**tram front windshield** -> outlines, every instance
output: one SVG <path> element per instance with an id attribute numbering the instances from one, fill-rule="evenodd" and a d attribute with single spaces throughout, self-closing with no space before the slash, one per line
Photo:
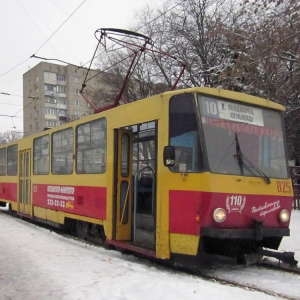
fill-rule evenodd
<path id="1" fill-rule="evenodd" d="M 173 172 L 202 172 L 208 169 L 214 173 L 262 177 L 269 183 L 269 178 L 288 178 L 288 171 L 285 150 L 282 113 L 276 110 L 235 101 L 231 101 L 199 94 L 195 98 L 192 93 L 173 96 L 170 102 L 170 145 L 175 148 L 175 166 L 169 169 Z"/>
<path id="2" fill-rule="evenodd" d="M 197 100 L 204 136 L 205 144 L 210 172 L 252 176 L 262 176 L 280 178 L 287 178 L 288 176 L 284 141 L 282 115 L 279 111 L 253 106 L 238 102 L 235 102 L 199 95 Z"/>

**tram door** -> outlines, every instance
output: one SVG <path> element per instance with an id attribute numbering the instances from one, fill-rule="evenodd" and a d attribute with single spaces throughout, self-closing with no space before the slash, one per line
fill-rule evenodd
<path id="1" fill-rule="evenodd" d="M 115 217 L 115 240 L 131 240 L 132 208 L 132 150 L 132 144 L 133 138 L 131 130 L 122 129 L 118 129 L 117 140 L 117 167 L 116 174 L 117 172 L 116 185 L 116 194 Z"/>
<path id="2" fill-rule="evenodd" d="M 30 150 L 23 150 L 25 151 L 20 151 L 20 163 L 19 184 L 19 212 L 29 215 L 32 215 L 31 191 L 31 179 L 30 158 L 31 160 Z"/>

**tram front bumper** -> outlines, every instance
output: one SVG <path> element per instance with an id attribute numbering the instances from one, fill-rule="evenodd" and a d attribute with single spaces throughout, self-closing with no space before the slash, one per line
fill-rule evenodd
<path id="1" fill-rule="evenodd" d="M 258 225 L 253 228 L 231 229 L 208 228 L 201 228 L 200 235 L 202 236 L 221 239 L 244 239 L 261 240 L 268 237 L 281 237 L 290 235 L 290 228 L 265 228 L 260 225 Z"/>

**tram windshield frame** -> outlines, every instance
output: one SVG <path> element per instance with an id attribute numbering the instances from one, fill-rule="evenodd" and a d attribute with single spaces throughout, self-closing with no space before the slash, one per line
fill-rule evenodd
<path id="1" fill-rule="evenodd" d="M 257 176 L 261 176 L 260 171 L 270 178 L 288 178 L 288 172 L 285 147 L 282 112 L 264 107 L 259 107 L 249 104 L 210 97 L 198 95 L 197 102 L 201 117 L 201 121 L 209 167 L 213 173 L 225 173 L 238 175 Z"/>
<path id="2" fill-rule="evenodd" d="M 239 101 L 230 100 L 201 94 L 194 95 L 189 94 L 174 96 L 173 106 L 171 99 L 170 110 L 170 145 L 174 147 L 176 152 L 175 165 L 169 169 L 174 172 L 202 172 L 208 170 L 213 173 L 248 176 L 263 177 L 269 184 L 269 178 L 287 179 L 289 176 L 286 155 L 285 138 L 282 111 Z"/>

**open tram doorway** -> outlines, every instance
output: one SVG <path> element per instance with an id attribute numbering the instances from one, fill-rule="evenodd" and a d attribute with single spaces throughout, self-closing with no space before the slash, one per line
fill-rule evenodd
<path id="1" fill-rule="evenodd" d="M 115 162 L 115 178 L 114 233 L 114 240 L 126 241 L 137 247 L 151 250 L 155 250 L 156 234 L 156 160 L 157 146 L 156 136 L 157 122 L 153 121 L 145 123 L 138 124 L 116 130 L 115 149 L 116 149 Z"/>

